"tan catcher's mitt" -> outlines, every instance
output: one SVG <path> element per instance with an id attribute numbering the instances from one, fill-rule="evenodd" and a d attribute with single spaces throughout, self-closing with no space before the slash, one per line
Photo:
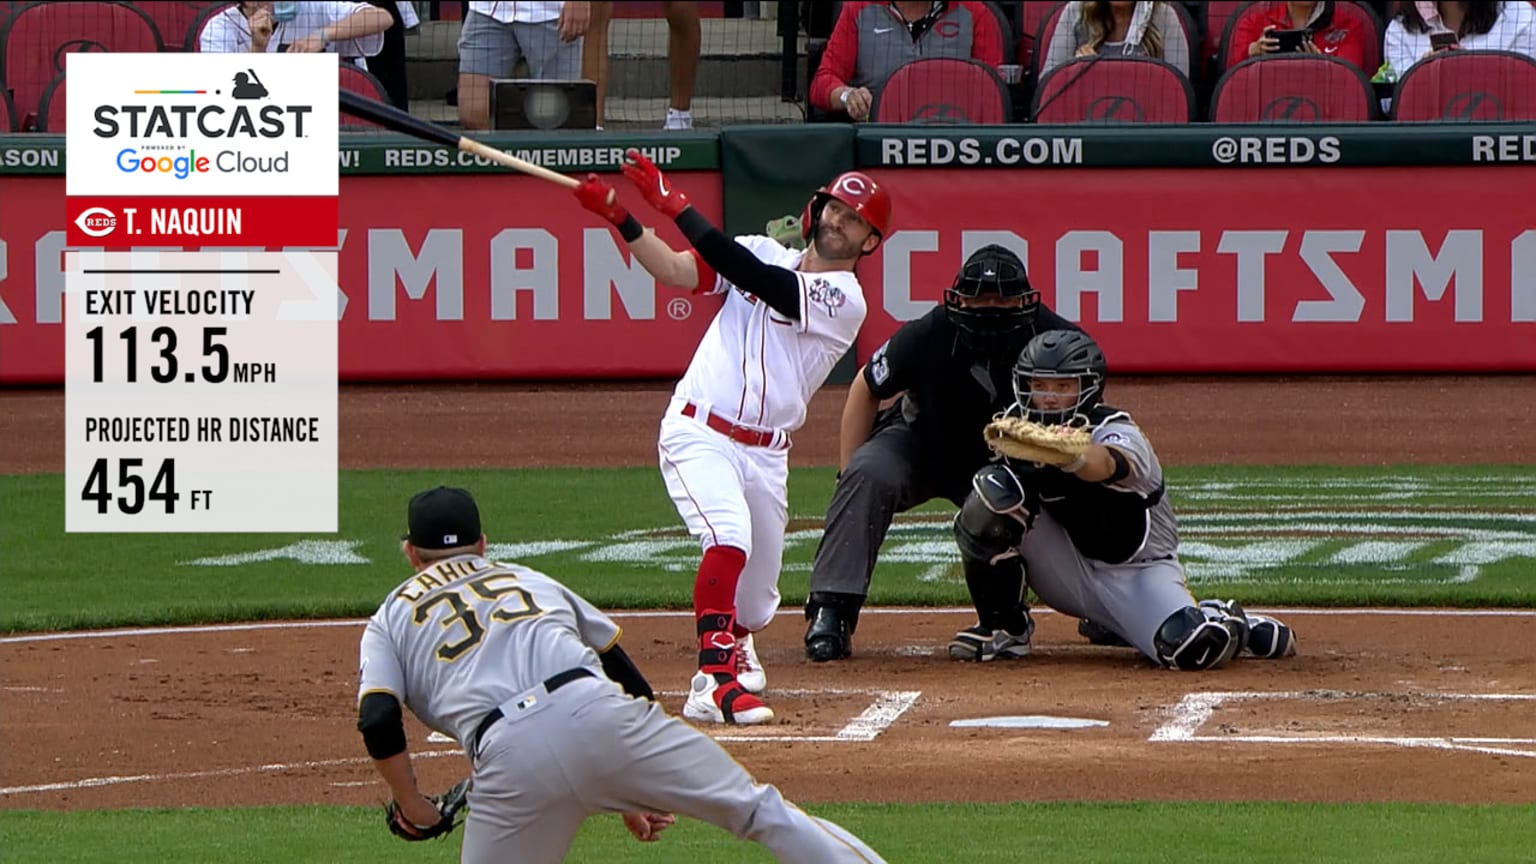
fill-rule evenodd
<path id="1" fill-rule="evenodd" d="M 1035 462 L 1061 467 L 1078 464 L 1092 443 L 1090 430 L 1083 427 L 1047 426 L 1019 417 L 1002 417 L 991 422 L 985 427 L 984 434 L 987 444 L 994 452 L 1010 458 Z"/>

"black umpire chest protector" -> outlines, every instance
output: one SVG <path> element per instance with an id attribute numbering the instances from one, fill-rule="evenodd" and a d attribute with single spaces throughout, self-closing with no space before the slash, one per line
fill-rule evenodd
<path id="1" fill-rule="evenodd" d="M 1028 490 L 1033 493 L 1042 508 L 1063 526 L 1079 552 L 1087 558 L 1117 565 L 1130 560 L 1145 543 L 1149 527 L 1148 511 L 1161 500 L 1165 486 L 1159 485 L 1150 496 L 1111 488 L 1103 483 L 1091 483 L 1053 467 L 1022 466 L 1010 460 L 1012 466 Z M 1106 406 L 1099 406 L 1089 412 L 1090 426 L 1095 428 L 1112 419 L 1131 419 L 1128 413 Z"/>

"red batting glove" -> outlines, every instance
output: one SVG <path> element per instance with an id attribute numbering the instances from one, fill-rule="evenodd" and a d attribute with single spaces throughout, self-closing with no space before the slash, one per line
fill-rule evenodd
<path id="1" fill-rule="evenodd" d="M 691 205 L 687 196 L 673 187 L 655 164 L 637 150 L 631 149 L 626 152 L 622 171 L 637 188 L 644 199 L 655 209 L 670 219 L 674 219 Z"/>
<path id="2" fill-rule="evenodd" d="M 616 190 L 608 183 L 604 181 L 595 173 L 589 173 L 583 182 L 572 191 L 574 195 L 584 208 L 600 216 L 613 225 L 618 227 L 629 217 L 629 213 L 617 200 Z"/>

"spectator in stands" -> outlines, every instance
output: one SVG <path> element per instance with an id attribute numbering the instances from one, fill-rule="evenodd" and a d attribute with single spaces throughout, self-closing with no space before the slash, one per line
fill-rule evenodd
<path id="1" fill-rule="evenodd" d="M 1176 68 L 1186 76 L 1190 75 L 1190 46 L 1176 10 L 1164 2 L 1124 2 L 1104 0 L 1075 0 L 1065 5 L 1050 36 L 1042 73 L 1077 58 L 1098 55 L 1112 56 L 1123 55 L 1148 57 L 1165 61 Z"/>
<path id="2" fill-rule="evenodd" d="M 377 55 L 384 45 L 384 33 L 394 23 L 390 13 L 365 2 L 308 2 L 281 4 L 270 2 L 239 2 L 213 17 L 202 30 L 198 48 L 201 53 L 238 53 L 253 52 L 334 53 L 366 70 L 366 57 Z"/>
<path id="3" fill-rule="evenodd" d="M 693 128 L 691 104 L 701 52 L 701 27 L 699 11 L 696 0 L 668 0 L 664 5 L 669 32 L 668 50 L 670 102 L 662 128 L 669 130 L 684 130 Z M 597 83 L 596 108 L 600 130 L 603 120 L 609 65 L 608 32 L 612 2 L 592 2 L 590 25 L 584 40 L 582 56 L 581 77 Z"/>
<path id="4" fill-rule="evenodd" d="M 1536 8 L 1524 0 L 1470 0 L 1470 2 L 1406 2 L 1401 4 L 1399 13 L 1387 26 L 1384 41 L 1384 58 L 1400 78 L 1412 65 L 1432 53 L 1431 34 L 1441 32 L 1455 33 L 1456 41 L 1449 50 L 1500 50 L 1517 52 L 1536 59 Z"/>
<path id="5" fill-rule="evenodd" d="M 1358 27 L 1353 19 L 1334 17 L 1330 22 L 1318 22 L 1325 11 L 1327 3 L 1315 2 L 1269 2 L 1257 4 L 1243 11 L 1234 25 L 1227 65 L 1231 66 L 1247 58 L 1280 52 L 1280 43 L 1273 30 L 1312 30 L 1301 42 L 1297 52 L 1337 57 L 1352 64 L 1367 74 L 1372 74 L 1377 70 L 1365 68 L 1368 41 L 1375 36 Z"/>
<path id="6" fill-rule="evenodd" d="M 552 2 L 470 2 L 458 39 L 459 69 L 457 92 L 458 113 L 464 129 L 489 129 L 489 89 L 491 78 L 510 78 L 520 58 L 526 58 L 530 77 L 549 80 L 577 80 L 581 74 L 582 39 L 588 29 L 591 10 L 589 0 L 556 0 Z"/>
<path id="7" fill-rule="evenodd" d="M 833 113 L 844 113 L 854 121 L 866 121 L 870 115 L 876 90 L 901 66 L 924 58 L 970 58 L 994 68 L 1002 63 L 1002 39 L 997 20 L 984 3 L 942 0 L 911 2 L 851 2 L 845 2 L 810 86 L 809 99 L 814 108 Z"/>

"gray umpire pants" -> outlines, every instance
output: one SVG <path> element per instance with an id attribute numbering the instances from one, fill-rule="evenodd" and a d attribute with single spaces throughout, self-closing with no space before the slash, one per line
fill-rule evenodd
<path id="1" fill-rule="evenodd" d="M 709 736 L 647 700 L 632 698 L 606 677 L 575 680 L 551 694 L 540 687 L 514 697 L 502 706 L 506 716 L 486 729 L 475 760 L 461 855 L 462 864 L 555 864 L 564 860 L 580 825 L 591 815 L 604 812 L 642 811 L 667 812 L 702 820 L 768 849 L 778 861 L 800 864 L 884 864 L 884 859 L 840 825 L 810 815 L 784 799 L 776 787 L 758 782 Z"/>
<path id="2" fill-rule="evenodd" d="M 899 405 L 882 413 L 874 434 L 856 449 L 836 486 L 826 514 L 824 533 L 814 557 L 809 590 L 867 596 L 880 549 L 896 513 L 906 512 L 936 498 L 945 498 L 959 508 L 969 493 L 974 470 L 957 469 L 940 462 L 901 415 Z"/>

